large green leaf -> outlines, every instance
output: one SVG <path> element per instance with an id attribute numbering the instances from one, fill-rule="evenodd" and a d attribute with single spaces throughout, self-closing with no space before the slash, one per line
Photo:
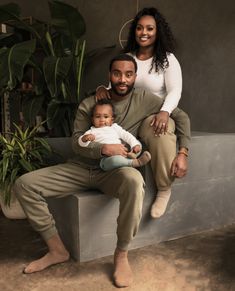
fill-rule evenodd
<path id="1" fill-rule="evenodd" d="M 0 5 L 0 23 L 4 23 L 5 22 L 13 19 L 16 18 L 20 17 L 20 8 L 18 4 L 14 3 L 8 3 L 10 4 Z"/>
<path id="2" fill-rule="evenodd" d="M 49 0 L 49 6 L 51 17 L 51 23 L 47 24 L 39 21 L 33 21 L 33 24 L 27 20 L 23 20 L 20 14 L 20 7 L 16 4 L 0 5 L 0 22 L 7 23 L 10 19 L 14 29 L 14 38 L 16 34 L 23 35 L 28 31 L 35 40 L 38 49 L 28 58 L 26 63 L 20 64 L 18 62 L 13 70 L 10 60 L 18 50 L 18 46 L 11 45 L 16 43 L 22 43 L 22 38 L 16 39 L 12 39 L 10 43 L 1 42 L 9 48 L 4 50 L 0 49 L 0 88 L 9 90 L 15 88 L 22 79 L 22 74 L 29 68 L 34 70 L 34 82 L 33 87 L 36 94 L 34 96 L 35 100 L 30 100 L 31 95 L 23 105 L 23 110 L 25 119 L 29 124 L 33 125 L 34 116 L 41 110 L 41 114 L 47 107 L 52 98 L 59 102 L 57 105 L 49 105 L 47 120 L 50 117 L 49 123 L 57 124 L 58 128 L 52 127 L 66 136 L 71 132 L 74 114 L 74 103 L 80 102 L 79 95 L 80 83 L 83 70 L 85 45 L 80 38 L 85 34 L 86 26 L 83 18 L 77 8 L 65 3 L 65 1 Z M 52 56 L 45 60 L 50 54 Z M 29 75 L 26 75 L 25 81 Z M 5 69 L 9 67 L 9 71 Z M 60 102 L 67 101 L 64 103 Z"/>
<path id="3" fill-rule="evenodd" d="M 9 20 L 11 24 L 16 30 L 15 32 L 16 32 L 20 30 L 30 32 L 38 41 L 45 54 L 48 55 L 48 51 L 46 46 L 45 45 L 45 41 L 43 40 L 47 27 L 46 23 L 42 22 L 38 22 L 32 23 L 31 22 L 21 18 L 19 5 L 15 3 L 10 3 L 6 5 L 0 5 L 0 23 L 7 23 Z"/>
<path id="4" fill-rule="evenodd" d="M 41 37 L 37 30 L 35 29 L 33 25 L 31 25 L 25 21 L 20 18 L 20 8 L 18 4 L 14 3 L 10 3 L 6 5 L 0 5 L 0 23 L 6 23 L 9 21 L 10 21 L 12 26 L 16 27 L 18 29 L 22 29 L 28 31 L 34 35 L 40 42 L 41 38 Z"/>
<path id="5" fill-rule="evenodd" d="M 45 96 L 43 95 L 37 95 L 34 94 L 30 95 L 25 95 L 22 101 L 22 109 L 25 120 L 28 125 L 32 125 L 34 123 L 35 119 L 42 107 L 43 102 L 45 98 Z"/>
<path id="6" fill-rule="evenodd" d="M 55 54 L 55 55 L 59 56 L 64 55 L 69 55 L 73 53 L 74 47 L 74 41 L 71 36 L 68 36 L 64 34 L 54 33 L 52 35 L 53 43 Z"/>
<path id="7" fill-rule="evenodd" d="M 19 34 L 11 33 L 3 33 L 1 34 L 0 35 L 0 47 L 12 47 L 12 46 L 22 40 L 21 39 L 18 35 Z"/>
<path id="8" fill-rule="evenodd" d="M 85 50 L 85 46 L 86 42 L 84 40 L 79 46 L 79 42 L 77 40 L 77 47 L 76 54 L 77 56 L 76 61 L 77 69 L 76 67 L 77 75 L 77 101 L 79 101 L 80 97 L 80 91 L 82 76 L 83 70 L 84 56 Z"/>
<path id="9" fill-rule="evenodd" d="M 10 90 L 14 89 L 17 84 L 18 81 L 19 83 L 22 79 L 25 66 L 35 49 L 35 45 L 36 41 L 34 40 L 30 40 L 28 41 L 22 42 L 14 45 L 13 47 L 9 48 L 4 48 L 0 49 L 0 86 L 2 87 L 7 86 Z"/>
<path id="10" fill-rule="evenodd" d="M 76 8 L 68 4 L 64 3 L 60 1 L 52 1 L 48 3 L 50 4 L 49 5 L 52 21 L 52 25 L 56 28 L 56 30 L 64 34 L 72 36 L 72 38 L 76 38 L 77 39 L 84 35 L 86 28 L 85 22 L 83 17 Z"/>
<path id="11" fill-rule="evenodd" d="M 9 77 L 8 63 L 8 59 L 9 49 L 5 48 L 1 48 L 0 51 L 0 88 L 6 87 L 8 83 Z"/>
<path id="12" fill-rule="evenodd" d="M 13 35 L 13 33 L 1 33 L 0 36 L 0 47 L 4 46 L 5 44 L 6 43 L 1 44 L 1 41 L 6 39 Z"/>
<path id="13" fill-rule="evenodd" d="M 60 57 L 51 56 L 44 59 L 43 66 L 44 73 L 48 88 L 52 97 L 53 98 L 57 98 L 61 91 L 61 85 L 63 81 L 67 76 L 72 64 L 73 59 L 72 56 Z"/>
<path id="14" fill-rule="evenodd" d="M 8 85 L 9 88 L 12 89 L 16 86 L 16 82 L 19 81 L 19 82 L 22 80 L 24 68 L 25 66 L 32 54 L 35 50 L 36 45 L 36 41 L 37 40 L 33 39 L 32 40 L 26 41 L 15 45 L 11 48 L 10 49 L 8 57 L 9 80 Z"/>
<path id="15" fill-rule="evenodd" d="M 44 97 L 45 100 L 47 95 L 48 96 L 50 101 L 50 94 L 48 90 L 46 82 L 44 76 L 43 70 L 43 66 L 42 61 L 36 59 L 34 55 L 33 54 L 26 65 L 34 70 L 35 81 L 34 79 L 34 91 L 36 95 L 36 96 L 41 95 L 45 95 L 45 99 Z"/>
<path id="16" fill-rule="evenodd" d="M 60 102 L 55 100 L 52 100 L 49 104 L 47 109 L 48 123 L 47 121 L 49 129 L 52 129 L 56 127 L 60 122 L 60 120 L 64 118 L 65 110 L 65 106 L 62 105 L 64 104 Z"/>
<path id="17" fill-rule="evenodd" d="M 72 126 L 77 106 L 75 103 L 61 102 L 54 100 L 51 101 L 48 107 L 47 113 L 48 119 L 48 128 L 54 130 L 56 136 L 71 136 L 72 130 Z"/>

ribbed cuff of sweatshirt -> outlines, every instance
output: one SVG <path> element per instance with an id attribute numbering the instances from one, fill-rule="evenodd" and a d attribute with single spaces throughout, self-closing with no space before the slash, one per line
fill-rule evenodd
<path id="1" fill-rule="evenodd" d="M 103 157 L 102 153 L 102 149 L 103 145 L 104 144 L 96 143 L 94 147 L 92 147 L 91 153 L 90 157 L 94 159 L 98 159 Z"/>
<path id="2" fill-rule="evenodd" d="M 190 137 L 186 136 L 180 136 L 178 142 L 179 148 L 182 147 L 189 149 Z"/>
<path id="3" fill-rule="evenodd" d="M 88 146 L 87 147 L 83 147 L 79 145 L 78 141 L 77 140 L 75 144 L 75 142 L 71 145 L 73 145 L 73 149 L 75 153 L 77 153 L 81 156 L 87 159 L 99 159 L 103 157 L 102 152 L 101 153 L 103 144 L 95 142 L 90 142 Z"/>

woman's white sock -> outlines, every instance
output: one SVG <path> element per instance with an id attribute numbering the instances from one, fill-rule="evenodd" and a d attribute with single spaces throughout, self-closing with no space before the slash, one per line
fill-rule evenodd
<path id="1" fill-rule="evenodd" d="M 164 214 L 167 207 L 167 205 L 171 195 L 171 189 L 167 189 L 169 190 L 159 191 L 158 192 L 156 198 L 151 208 L 151 214 L 152 218 L 158 218 L 162 216 Z"/>

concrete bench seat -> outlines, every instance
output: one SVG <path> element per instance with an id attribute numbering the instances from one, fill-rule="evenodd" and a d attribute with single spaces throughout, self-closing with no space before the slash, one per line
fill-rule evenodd
<path id="1" fill-rule="evenodd" d="M 189 168 L 188 174 L 185 178 L 176 180 L 172 188 L 172 195 L 165 215 L 157 220 L 152 219 L 149 214 L 151 205 L 155 197 L 156 190 L 153 181 L 151 169 L 149 165 L 141 169 L 146 183 L 146 192 L 143 209 L 143 215 L 139 231 L 131 245 L 131 249 L 137 248 L 156 243 L 182 237 L 206 230 L 210 230 L 234 223 L 235 219 L 235 213 L 234 209 L 235 201 L 234 191 L 235 187 L 235 134 L 214 134 L 198 132 L 194 132 L 192 138 L 190 147 Z M 87 191 L 82 193 L 78 193 L 69 197 L 58 199 L 48 199 L 49 206 L 54 215 L 59 232 L 72 257 L 81 262 L 90 260 L 112 254 L 116 245 L 116 221 L 118 213 L 118 200 L 107 196 L 97 191 Z M 66 149 L 65 157 L 71 155 L 68 138 L 64 145 L 59 147 Z M 58 141 L 51 141 L 52 146 L 56 147 Z"/>

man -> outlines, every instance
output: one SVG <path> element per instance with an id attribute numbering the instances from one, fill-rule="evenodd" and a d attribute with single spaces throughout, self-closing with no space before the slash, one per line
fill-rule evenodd
<path id="1" fill-rule="evenodd" d="M 121 155 L 127 157 L 127 148 L 121 144 L 100 144 L 94 141 L 84 148 L 79 146 L 78 139 L 91 125 L 91 110 L 95 103 L 95 96 L 84 99 L 79 106 L 74 124 L 73 147 L 76 154 L 73 160 L 67 163 L 34 171 L 24 175 L 16 181 L 15 189 L 18 198 L 30 222 L 36 231 L 40 232 L 48 247 L 49 251 L 44 257 L 31 263 L 25 268 L 24 273 L 31 273 L 43 270 L 48 266 L 69 260 L 69 254 L 65 248 L 57 232 L 54 220 L 45 202 L 45 197 L 57 197 L 64 196 L 79 192 L 80 190 L 97 189 L 108 195 L 118 198 L 120 202 L 119 213 L 117 224 L 117 247 L 114 253 L 114 281 L 117 287 L 125 287 L 130 285 L 133 279 L 127 256 L 129 244 L 137 233 L 141 217 L 144 194 L 144 180 L 137 169 L 124 167 L 105 172 L 99 168 L 99 159 L 105 156 Z M 118 56 L 111 61 L 109 77 L 112 87 L 110 93 L 116 116 L 115 122 L 136 136 L 138 129 L 146 116 L 158 112 L 163 101 L 147 91 L 134 89 L 137 67 L 136 63 L 131 56 L 125 54 Z M 175 120 L 177 129 L 180 134 L 179 144 L 182 151 L 187 151 L 188 141 L 190 134 L 189 120 L 183 111 L 177 109 L 171 114 Z M 187 167 L 186 155 L 179 154 L 173 161 L 172 172 L 177 177 L 185 175 Z"/>

